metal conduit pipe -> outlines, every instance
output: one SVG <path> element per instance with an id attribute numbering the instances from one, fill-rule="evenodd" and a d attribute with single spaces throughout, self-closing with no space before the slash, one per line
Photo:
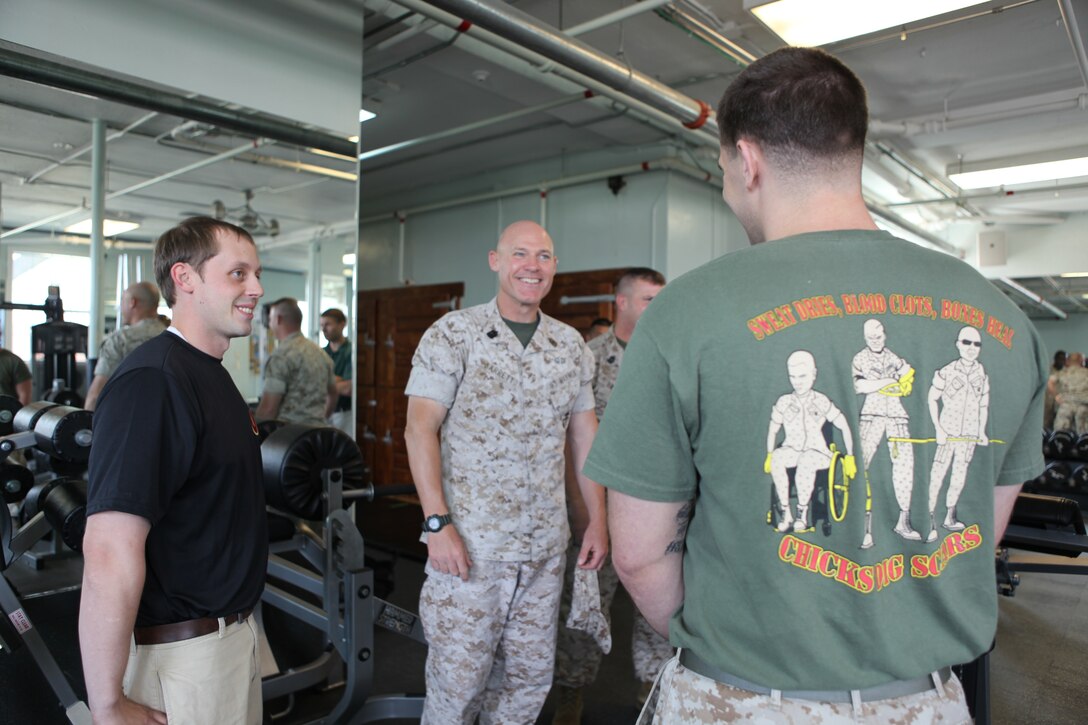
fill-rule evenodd
<path id="1" fill-rule="evenodd" d="M 1067 31 L 1081 75 L 1086 87 L 1088 87 L 1088 57 L 1077 20 L 1072 0 L 1059 0 L 1059 9 Z"/>
<path id="2" fill-rule="evenodd" d="M 1043 197 L 1052 197 L 1063 192 L 1076 191 L 1082 191 L 1088 189 L 1088 183 L 1081 182 L 1018 190 L 1008 190 L 1003 188 L 996 191 L 986 191 L 969 194 L 962 193 L 946 198 L 924 199 L 888 203 L 887 207 L 891 208 L 943 204 L 963 204 L 969 202 L 981 200 L 1007 200 L 1012 197 L 1020 198 Z"/>
<path id="3" fill-rule="evenodd" d="M 26 179 L 25 183 L 31 184 L 46 174 L 84 155 L 94 147 L 92 142 L 81 147 L 65 157 L 36 172 Z M 152 112 L 143 116 L 119 131 L 109 134 L 105 138 L 105 142 L 108 143 L 121 138 L 136 128 L 158 116 L 158 112 Z"/>
<path id="4" fill-rule="evenodd" d="M 892 224 L 899 227 L 924 240 L 936 248 L 954 255 L 958 254 L 958 249 L 944 240 L 924 229 L 879 205 L 866 200 L 866 207 L 872 215 L 879 217 Z"/>
<path id="5" fill-rule="evenodd" d="M 270 142 L 263 139 L 258 139 L 252 143 L 232 149 L 155 177 L 106 195 L 105 200 L 111 200 L 203 167 L 234 157 Z M 78 206 L 65 211 L 37 220 L 0 234 L 0 239 L 6 238 L 86 211 L 83 206 Z"/>
<path id="6" fill-rule="evenodd" d="M 673 0 L 638 0 L 633 4 L 628 6 L 563 30 L 566 35 L 573 37 L 622 21 L 630 17 L 655 9 L 672 2 Z"/>
<path id="7" fill-rule="evenodd" d="M 366 151 L 360 151 L 357 160 L 361 161 L 415 146 L 487 127 L 496 124 L 592 98 L 593 94 L 589 90 L 557 99 L 478 121 L 408 140 Z"/>
<path id="8" fill-rule="evenodd" d="M 690 13 L 678 7 L 668 7 L 658 11 L 658 14 L 702 40 L 732 59 L 741 67 L 746 67 L 755 61 L 757 57 L 727 38 L 718 31 Z"/>
<path id="9" fill-rule="evenodd" d="M 468 23 L 457 16 L 439 10 L 424 0 L 364 0 L 364 5 L 375 12 L 391 17 L 399 16 L 402 7 L 424 14 L 438 21 L 442 26 L 427 31 L 428 35 L 441 40 L 460 35 L 457 45 L 462 50 L 564 93 L 571 93 L 588 89 L 596 95 L 590 102 L 601 107 L 613 107 L 616 103 L 621 104 L 662 131 L 679 136 L 692 143 L 714 148 L 718 147 L 717 135 L 709 133 L 705 127 L 698 130 L 687 128 L 677 118 L 583 74 L 560 65 L 512 41 Z"/>
<path id="10" fill-rule="evenodd" d="M 681 173 L 714 186 L 720 186 L 722 181 L 714 175 L 671 157 L 665 157 L 660 159 L 577 175 L 535 182 L 528 184 L 465 196 L 374 215 L 360 219 L 360 224 L 388 220 L 391 214 L 404 216 L 530 193 L 550 192 L 555 189 L 604 180 L 612 176 L 633 175 L 646 172 L 666 170 Z"/>
<path id="11" fill-rule="evenodd" d="M 57 88 L 91 95 L 103 99 L 127 104 L 136 107 L 207 123 L 248 135 L 267 138 L 298 146 L 315 148 L 353 158 L 357 150 L 357 144 L 345 138 L 307 128 L 302 125 L 250 111 L 234 110 L 132 80 L 116 78 L 103 73 L 72 66 L 31 54 L 23 46 L 0 40 L 0 74 Z"/>
<path id="12" fill-rule="evenodd" d="M 532 16 L 505 4 L 500 7 L 478 0 L 425 0 L 431 5 L 464 18 L 567 67 L 586 75 L 681 120 L 686 125 L 693 128 L 706 128 L 716 133 L 717 127 L 710 108 L 705 102 L 691 98 L 654 79 L 579 41 L 568 37 Z"/>
<path id="13" fill-rule="evenodd" d="M 1067 319 L 1068 315 L 1062 310 L 1025 287 L 1011 279 L 1007 277 L 999 277 L 1000 281 L 1010 288 L 1018 292 L 1036 304 L 1042 307 L 1053 314 L 1059 319 Z"/>

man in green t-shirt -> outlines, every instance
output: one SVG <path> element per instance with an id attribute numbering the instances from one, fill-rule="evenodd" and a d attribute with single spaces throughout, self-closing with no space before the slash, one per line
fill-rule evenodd
<path id="1" fill-rule="evenodd" d="M 329 419 L 330 423 L 336 427 L 350 432 L 351 419 L 352 359 L 351 343 L 344 335 L 347 320 L 344 312 L 337 308 L 329 308 L 320 314 L 320 328 L 328 343 L 322 350 L 332 359 L 338 397 L 335 409 Z"/>
<path id="2" fill-rule="evenodd" d="M 20 404 L 25 405 L 29 404 L 32 393 L 32 378 L 30 370 L 24 361 L 17 355 L 0 347 L 0 394 L 6 395 L 17 398 Z"/>
<path id="3" fill-rule="evenodd" d="M 1028 320 L 1012 302 L 966 263 L 878 231 L 860 191 L 868 113 L 862 83 L 841 62 L 819 49 L 785 48 L 754 62 L 733 81 L 718 107 L 724 197 L 754 243 L 671 281 L 641 318 L 584 473 L 607 487 L 615 569 L 647 620 L 681 650 L 665 667 L 641 721 L 674 725 L 754 719 L 782 722 L 969 722 L 964 692 L 948 667 L 972 660 L 991 646 L 998 620 L 993 558 L 1021 483 L 1044 467 L 1038 439 L 1048 362 L 1043 344 Z M 953 470 L 943 510 L 936 501 L 948 464 Z M 911 394 L 915 381 L 931 383 L 928 395 Z M 783 369 L 795 391 L 783 396 Z M 963 363 L 949 367 L 956 345 Z M 929 521 L 919 533 L 910 521 Z"/>

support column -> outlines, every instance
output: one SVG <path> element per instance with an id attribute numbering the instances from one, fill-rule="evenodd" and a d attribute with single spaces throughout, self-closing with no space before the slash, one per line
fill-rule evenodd
<path id="1" fill-rule="evenodd" d="M 320 307 L 322 263 L 321 252 L 322 248 L 320 240 L 313 242 L 309 248 L 307 287 L 308 310 L 307 315 L 308 329 L 304 333 L 312 340 L 318 340 Z"/>
<path id="2" fill-rule="evenodd" d="M 93 119 L 92 126 L 91 211 L 90 274 L 91 278 L 87 355 L 89 359 L 96 358 L 104 329 L 104 309 L 101 291 L 104 254 L 103 222 L 105 214 L 106 124 L 102 119 Z M 64 292 L 62 287 L 61 295 L 63 299 Z M 48 389 L 47 383 L 44 389 Z"/>

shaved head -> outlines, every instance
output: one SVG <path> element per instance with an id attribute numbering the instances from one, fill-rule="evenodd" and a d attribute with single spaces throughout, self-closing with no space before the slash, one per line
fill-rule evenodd
<path id="1" fill-rule="evenodd" d="M 544 228 L 532 221 L 523 220 L 512 223 L 504 229 L 499 238 L 496 247 L 496 251 L 501 251 L 505 248 L 510 249 L 524 241 L 543 242 L 554 252 L 554 245 L 550 236 Z"/>

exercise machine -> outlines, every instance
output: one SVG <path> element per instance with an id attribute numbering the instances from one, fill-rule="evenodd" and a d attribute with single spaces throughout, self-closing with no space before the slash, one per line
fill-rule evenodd
<path id="1" fill-rule="evenodd" d="M 421 717 L 423 696 L 402 694 L 372 696 L 374 673 L 374 625 L 426 644 L 418 617 L 375 596 L 374 570 L 367 565 L 363 538 L 345 506 L 380 496 L 414 492 L 413 486 L 375 486 L 364 483 L 365 469 L 357 444 L 346 434 L 334 428 L 287 424 L 270 431 L 261 446 L 267 503 L 276 512 L 270 520 L 270 552 L 267 583 L 261 601 L 318 631 L 325 638 L 326 650 L 314 660 L 263 679 L 262 688 L 265 702 L 343 678 L 343 693 L 333 710 L 315 723 L 368 723 L 382 720 Z"/>
<path id="2" fill-rule="evenodd" d="M 10 565 L 30 551 L 35 544 L 52 531 L 71 549 L 78 551 L 81 547 L 86 515 L 86 489 L 84 481 L 52 475 L 35 485 L 35 477 L 26 468 L 7 462 L 8 457 L 17 450 L 36 449 L 72 464 L 86 464 L 91 444 L 91 413 L 85 410 L 48 403 L 35 403 L 20 409 L 10 420 L 12 431 L 0 438 L 0 480 L 4 499 L 0 509 L 0 574 L 4 574 Z M 5 573 L 0 579 L 0 649 L 10 653 L 25 648 L 48 682 L 70 722 L 76 725 L 91 725 L 91 716 L 86 704 L 78 697 L 25 611 Z M 11 519 L 9 503 L 21 503 L 25 522 L 20 527 Z M 0 428 L 7 409 L 0 404 Z"/>

